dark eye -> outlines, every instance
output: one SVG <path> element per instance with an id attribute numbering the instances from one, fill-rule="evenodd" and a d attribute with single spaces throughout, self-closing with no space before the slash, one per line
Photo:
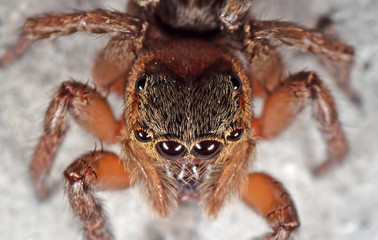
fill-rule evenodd
<path id="1" fill-rule="evenodd" d="M 242 84 L 241 79 L 236 76 L 231 76 L 231 79 L 230 79 L 234 90 L 239 90 L 241 88 Z"/>
<path id="2" fill-rule="evenodd" d="M 217 141 L 207 140 L 198 143 L 193 147 L 192 154 L 199 159 L 203 160 L 207 160 L 212 158 L 213 157 L 221 151 L 223 147 L 223 144 Z"/>
<path id="3" fill-rule="evenodd" d="M 144 89 L 146 82 L 146 77 L 144 76 L 140 77 L 139 77 L 136 82 L 135 85 L 137 91 L 140 91 Z"/>
<path id="4" fill-rule="evenodd" d="M 164 158 L 165 158 L 169 160 L 177 160 L 183 158 L 186 154 L 187 151 L 185 147 L 181 144 L 177 142 L 173 141 L 167 141 L 163 142 L 159 142 L 156 146 L 156 148 L 159 154 Z"/>
<path id="5" fill-rule="evenodd" d="M 233 131 L 227 136 L 227 140 L 231 141 L 235 141 L 240 140 L 244 133 L 244 130 L 242 129 L 237 129 Z"/>
<path id="6" fill-rule="evenodd" d="M 151 136 L 147 133 L 141 130 L 138 130 L 134 131 L 134 134 L 138 141 L 143 142 L 147 142 L 151 140 Z"/>

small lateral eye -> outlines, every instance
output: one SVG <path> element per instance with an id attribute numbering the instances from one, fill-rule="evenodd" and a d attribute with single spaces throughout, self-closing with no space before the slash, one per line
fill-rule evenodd
<path id="1" fill-rule="evenodd" d="M 235 76 L 231 76 L 230 80 L 232 84 L 234 90 L 239 90 L 241 88 L 242 84 L 242 83 L 239 77 Z"/>
<path id="2" fill-rule="evenodd" d="M 233 131 L 227 136 L 227 140 L 232 141 L 237 141 L 241 139 L 244 133 L 244 130 L 242 129 L 237 129 Z"/>
<path id="3" fill-rule="evenodd" d="M 141 130 L 135 130 L 134 133 L 135 136 L 138 141 L 143 142 L 147 142 L 151 141 L 152 138 L 151 137 L 148 133 Z"/>
<path id="4" fill-rule="evenodd" d="M 146 77 L 144 76 L 140 77 L 139 77 L 136 82 L 135 85 L 136 90 L 139 91 L 143 90 L 145 88 L 146 82 Z"/>
<path id="5" fill-rule="evenodd" d="M 182 158 L 186 155 L 187 151 L 187 149 L 181 144 L 177 142 L 173 141 L 163 141 L 165 142 L 161 142 L 157 143 L 156 148 L 158 153 L 164 158 L 170 160 L 177 160 Z"/>
<path id="6" fill-rule="evenodd" d="M 223 144 L 217 141 L 211 140 L 206 140 L 199 143 L 198 143 L 193 147 L 192 154 L 199 159 L 204 160 L 208 160 L 212 158 L 222 150 L 223 146 Z"/>

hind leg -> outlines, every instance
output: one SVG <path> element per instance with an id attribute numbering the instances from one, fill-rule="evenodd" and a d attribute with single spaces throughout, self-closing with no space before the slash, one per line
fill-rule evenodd
<path id="1" fill-rule="evenodd" d="M 122 39 L 127 39 L 135 43 L 135 45 L 143 41 L 144 36 L 147 25 L 144 21 L 138 18 L 134 18 L 124 13 L 99 9 L 100 10 L 88 11 L 77 11 L 72 13 L 60 14 L 51 14 L 33 17 L 27 19 L 22 27 L 20 36 L 16 44 L 12 47 L 8 49 L 4 56 L 0 57 L 0 67 L 5 67 L 13 62 L 23 55 L 23 54 L 30 46 L 35 41 L 47 38 L 54 38 L 80 32 L 87 32 L 95 34 L 102 34 L 114 36 L 113 38 Z"/>

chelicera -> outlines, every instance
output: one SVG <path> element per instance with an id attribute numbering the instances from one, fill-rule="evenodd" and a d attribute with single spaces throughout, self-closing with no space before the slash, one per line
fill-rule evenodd
<path id="1" fill-rule="evenodd" d="M 63 82 L 53 97 L 45 115 L 43 133 L 36 147 L 30 166 L 31 175 L 36 192 L 41 199 L 50 195 L 46 183 L 46 177 L 68 128 L 68 115 L 102 141 L 109 143 L 119 143 L 123 149 L 120 156 L 109 151 L 91 151 L 82 155 L 64 170 L 67 195 L 71 206 L 81 223 L 87 239 L 113 239 L 112 231 L 108 227 L 101 203 L 95 197 L 95 190 L 124 189 L 134 185 L 142 189 L 154 211 L 163 218 L 174 210 L 178 202 L 189 198 L 198 200 L 206 215 L 215 216 L 230 196 L 237 195 L 252 209 L 265 218 L 272 229 L 263 239 L 289 239 L 294 236 L 300 223 L 293 201 L 283 185 L 266 173 L 248 173 L 247 169 L 257 140 L 274 137 L 287 127 L 308 102 L 312 103 L 316 120 L 327 144 L 327 159 L 315 169 L 315 174 L 323 174 L 342 161 L 348 153 L 348 145 L 338 119 L 335 102 L 330 92 L 315 72 L 303 71 L 289 76 L 277 47 L 287 46 L 317 55 L 328 66 L 334 66 L 332 72 L 338 84 L 352 101 L 358 98 L 349 85 L 349 73 L 353 58 L 353 48 L 339 41 L 335 36 L 329 37 L 319 31 L 308 30 L 293 23 L 276 21 L 257 21 L 249 11 L 252 4 L 251 0 L 202 0 L 137 0 L 128 2 L 127 13 L 106 10 L 80 11 L 64 14 L 56 13 L 28 18 L 24 24 L 19 40 L 0 60 L 1 66 L 6 66 L 22 55 L 34 41 L 80 32 L 106 35 L 110 37 L 109 42 L 96 58 L 93 69 L 93 79 L 99 90 L 75 80 Z M 124 111 L 121 119 L 115 119 L 103 93 L 108 91 L 115 92 L 124 98 Z M 252 105 L 255 97 L 265 98 L 265 104 L 261 116 L 254 115 Z"/>

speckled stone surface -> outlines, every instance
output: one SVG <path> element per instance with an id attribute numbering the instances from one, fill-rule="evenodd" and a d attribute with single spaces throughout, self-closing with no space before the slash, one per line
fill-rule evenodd
<path id="1" fill-rule="evenodd" d="M 307 108 L 279 137 L 258 144 L 256 170 L 268 172 L 284 183 L 295 200 L 302 223 L 298 239 L 309 240 L 364 240 L 378 239 L 378 195 L 377 191 L 378 175 L 378 27 L 378 0 L 315 0 L 256 0 L 254 11 L 259 19 L 276 19 L 294 21 L 308 27 L 314 26 L 318 17 L 330 13 L 340 37 L 356 48 L 356 58 L 351 77 L 352 85 L 361 96 L 362 107 L 352 104 L 335 85 L 330 76 L 314 57 L 294 51 L 287 52 L 288 65 L 291 73 L 304 69 L 316 70 L 332 91 L 338 106 L 340 118 L 351 147 L 350 154 L 342 165 L 325 176 L 318 178 L 311 175 L 311 168 L 325 158 L 325 146 L 312 118 L 311 106 Z M 83 152 L 93 149 L 96 140 L 74 123 L 71 128 L 52 168 L 50 181 L 54 189 L 52 196 L 44 201 L 39 201 L 33 191 L 28 173 L 28 163 L 41 132 L 43 115 L 51 96 L 62 81 L 71 78 L 85 82 L 90 76 L 92 61 L 96 53 L 106 43 L 106 38 L 91 37 L 87 34 L 79 34 L 52 41 L 46 40 L 36 43 L 24 57 L 12 65 L 0 71 L 0 239 L 45 240 L 83 239 L 78 222 L 73 216 L 64 195 L 62 172 L 69 163 Z M 204 218 L 195 203 L 186 203 L 170 218 L 161 220 L 153 216 L 143 204 L 135 190 L 99 193 L 105 205 L 117 239 L 177 239 L 181 240 L 198 239 L 250 239 L 268 230 L 263 220 L 257 216 L 242 203 L 236 200 L 227 206 L 216 219 Z M 125 1 L 73 0 L 62 1 L 54 0 L 0 0 L 0 55 L 16 40 L 19 28 L 25 18 L 37 13 L 53 11 L 65 12 L 77 9 L 82 10 L 100 8 L 124 10 Z M 119 115 L 122 110 L 122 102 L 114 96 L 110 96 L 114 111 Z M 118 147 L 104 146 L 118 152 Z M 257 109 L 261 102 L 256 101 Z"/>

